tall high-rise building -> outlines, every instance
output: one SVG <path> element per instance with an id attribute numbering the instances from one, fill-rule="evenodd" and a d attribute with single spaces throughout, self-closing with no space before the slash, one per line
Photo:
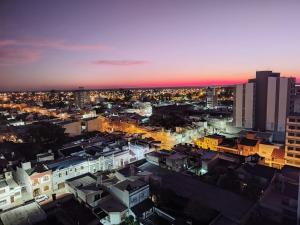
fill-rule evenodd
<path id="1" fill-rule="evenodd" d="M 215 88 L 208 87 L 206 90 L 206 107 L 209 109 L 213 109 L 216 105 L 217 107 L 217 95 L 215 93 Z"/>
<path id="2" fill-rule="evenodd" d="M 285 161 L 286 165 L 300 167 L 300 115 L 292 115 L 287 118 L 286 130 L 285 151 Z"/>
<path id="3" fill-rule="evenodd" d="M 274 139 L 280 141 L 284 140 L 286 124 L 286 117 L 293 112 L 294 105 L 293 102 L 293 98 L 295 90 L 295 78 L 287 77 L 280 77 L 280 73 L 274 73 L 271 71 L 256 71 L 256 79 L 251 79 L 245 84 L 236 85 L 235 95 L 234 114 L 234 122 L 236 127 L 247 128 L 262 131 L 270 131 L 274 133 Z"/>
<path id="4" fill-rule="evenodd" d="M 74 94 L 75 106 L 79 108 L 84 108 L 84 106 L 90 102 L 90 99 L 88 91 L 85 90 L 84 87 L 79 87 L 78 90 L 74 91 Z"/>

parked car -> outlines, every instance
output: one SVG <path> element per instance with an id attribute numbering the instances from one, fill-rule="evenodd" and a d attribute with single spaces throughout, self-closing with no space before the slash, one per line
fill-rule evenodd
<path id="1" fill-rule="evenodd" d="M 50 198 L 46 195 L 41 195 L 37 197 L 35 197 L 35 201 L 39 203 L 45 201 L 49 199 Z"/>

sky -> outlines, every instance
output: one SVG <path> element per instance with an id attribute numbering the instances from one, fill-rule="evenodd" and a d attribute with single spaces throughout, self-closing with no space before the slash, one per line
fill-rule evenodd
<path id="1" fill-rule="evenodd" d="M 295 76 L 300 81 L 300 1 L 234 0 L 187 0 L 87 0 L 78 1 L 74 0 L 28 0 L 24 1 L 0 0 L 0 90 L 27 90 L 72 89 L 82 86 L 86 88 L 154 87 L 179 86 L 190 86 L 240 83 L 255 76 L 255 70 L 272 70 L 280 73 L 284 76 Z"/>

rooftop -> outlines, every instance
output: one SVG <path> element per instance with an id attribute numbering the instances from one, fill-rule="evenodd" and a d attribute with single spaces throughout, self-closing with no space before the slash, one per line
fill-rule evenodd
<path id="1" fill-rule="evenodd" d="M 70 157 L 69 157 L 61 159 L 51 162 L 50 162 L 47 164 L 46 164 L 49 169 L 54 170 L 64 169 L 65 168 L 79 164 L 85 161 L 86 161 L 86 159 L 82 157 L 76 156 L 72 156 Z"/>
<path id="2" fill-rule="evenodd" d="M 242 138 L 239 143 L 241 145 L 249 146 L 253 147 L 256 146 L 256 145 L 258 141 L 259 140 L 255 140 L 246 138 Z"/>
<path id="3" fill-rule="evenodd" d="M 128 208 L 124 205 L 118 200 L 114 198 L 111 195 L 107 197 L 100 201 L 99 205 L 101 209 L 107 213 L 112 212 L 124 212 Z"/>
<path id="4" fill-rule="evenodd" d="M 93 174 L 87 173 L 82 175 L 81 175 L 67 180 L 68 185 L 79 190 L 80 190 L 85 193 L 88 194 L 96 192 L 99 192 L 101 189 L 101 187 L 96 185 L 97 179 Z"/>
<path id="5" fill-rule="evenodd" d="M 238 222 L 242 220 L 249 210 L 255 203 L 237 194 L 231 192 L 209 184 L 205 183 L 201 181 L 196 177 L 185 176 L 185 175 L 179 173 L 173 172 L 155 165 L 148 163 L 148 162 L 139 167 L 143 170 L 150 171 L 155 175 L 160 177 L 162 181 L 164 188 L 173 190 L 179 195 L 186 198 L 195 200 L 202 203 L 202 205 L 220 212 L 226 217 Z"/>
<path id="6" fill-rule="evenodd" d="M 129 180 L 125 180 L 121 182 L 120 182 L 115 185 L 115 187 L 123 191 L 134 192 L 136 190 L 141 188 L 142 187 L 146 186 L 148 185 L 144 182 L 140 180 L 135 180 L 133 181 Z"/>
<path id="7" fill-rule="evenodd" d="M 2 212 L 0 216 L 3 225 L 30 225 L 35 223 L 40 222 L 46 219 L 46 215 L 39 205 L 39 204 L 34 201 L 22 205 L 12 209 Z"/>

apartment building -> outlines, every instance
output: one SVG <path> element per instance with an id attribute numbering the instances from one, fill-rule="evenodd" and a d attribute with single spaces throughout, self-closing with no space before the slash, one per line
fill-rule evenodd
<path id="1" fill-rule="evenodd" d="M 285 161 L 286 165 L 294 166 L 296 167 L 300 167 L 300 115 L 292 115 L 294 116 L 289 116 L 287 119 L 286 130 L 285 151 Z"/>
<path id="2" fill-rule="evenodd" d="M 284 141 L 286 122 L 286 117 L 294 111 L 295 78 L 291 77 L 280 77 L 280 73 L 275 73 L 271 71 L 256 71 L 256 79 L 249 79 L 248 83 L 237 85 L 235 91 L 234 114 L 234 125 L 237 127 L 257 130 L 260 131 L 271 131 L 274 135 L 274 139 L 278 141 Z"/>

